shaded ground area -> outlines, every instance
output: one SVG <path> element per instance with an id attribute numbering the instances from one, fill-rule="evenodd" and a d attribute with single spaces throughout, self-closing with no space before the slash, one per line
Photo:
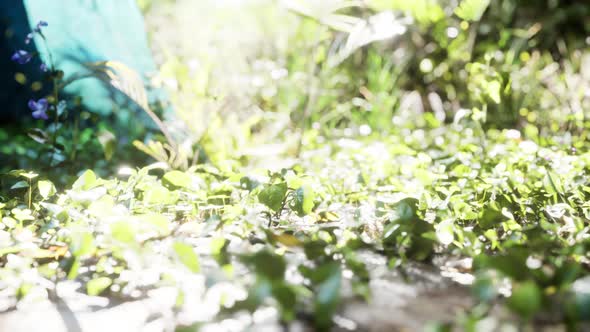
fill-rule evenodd
<path id="1" fill-rule="evenodd" d="M 428 322 L 435 321 L 452 321 L 458 311 L 462 311 L 473 305 L 468 289 L 440 276 L 440 272 L 431 267 L 418 266 L 407 271 L 407 282 L 396 272 L 387 269 L 382 258 L 368 255 L 366 259 L 371 267 L 372 275 L 370 286 L 373 296 L 369 305 L 363 301 L 351 299 L 343 301 L 340 313 L 335 320 L 337 324 L 334 331 L 415 331 L 423 329 Z M 46 300 L 20 306 L 18 310 L 6 312 L 0 315 L 0 331 L 27 332 L 35 331 L 58 332 L 140 331 L 144 332 L 173 331 L 178 323 L 178 318 L 173 308 L 175 297 L 173 288 L 149 291 L 147 299 L 125 302 L 90 296 L 80 293 L 63 291 L 63 295 L 53 301 Z M 270 309 L 258 323 L 250 324 L 246 321 L 234 322 L 234 328 L 244 328 L 251 331 L 276 331 L 282 328 L 276 321 L 276 311 Z M 303 319 L 289 326 L 289 331 L 314 331 Z M 226 322 L 225 330 L 222 326 L 211 327 L 211 332 L 221 327 L 218 331 L 232 331 L 231 322 Z"/>

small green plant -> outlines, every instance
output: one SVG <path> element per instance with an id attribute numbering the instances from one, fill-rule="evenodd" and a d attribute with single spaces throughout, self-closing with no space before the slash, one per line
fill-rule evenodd
<path id="1" fill-rule="evenodd" d="M 310 214 L 316 204 L 317 195 L 312 186 L 306 179 L 296 175 L 292 170 L 283 169 L 281 172 L 271 172 L 269 175 L 270 179 L 268 183 L 262 184 L 255 180 L 248 177 L 243 177 L 240 181 L 242 188 L 256 192 L 258 201 L 266 206 L 271 211 L 265 212 L 269 221 L 269 226 L 280 218 L 285 208 L 287 208 L 301 217 Z"/>

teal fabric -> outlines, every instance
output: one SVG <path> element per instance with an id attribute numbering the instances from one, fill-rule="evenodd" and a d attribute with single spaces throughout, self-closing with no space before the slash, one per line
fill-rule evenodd
<path id="1" fill-rule="evenodd" d="M 122 62 L 144 76 L 156 70 L 148 44 L 142 16 L 134 0 L 12 0 L 0 2 L 0 20 L 3 16 L 11 37 L 3 41 L 3 48 L 9 52 L 22 48 L 30 50 L 32 45 L 24 45 L 25 36 L 42 20 L 48 22 L 49 26 L 42 29 L 47 41 L 47 48 L 38 35 L 34 40 L 34 45 L 44 61 L 49 63 L 48 50 L 52 54 L 56 67 L 64 71 L 66 79 L 78 73 L 86 71 L 84 63 L 111 60 Z M 69 96 L 81 96 L 86 109 L 98 114 L 107 115 L 120 108 L 137 108 L 129 100 L 95 78 L 91 78 L 78 81 L 68 86 L 65 91 Z M 1 80 L 14 80 L 14 70 L 26 73 L 28 83 L 41 80 L 42 75 L 38 68 L 39 62 L 18 66 L 9 63 L 9 68 L 3 68 Z M 42 93 L 29 92 L 28 98 L 42 98 Z M 4 82 L 2 88 L 13 86 L 10 82 Z M 6 65 L 6 61 L 1 61 L 0 66 Z M 26 100 L 22 101 L 22 105 L 26 105 Z M 11 54 L 0 54 L 4 57 Z"/>

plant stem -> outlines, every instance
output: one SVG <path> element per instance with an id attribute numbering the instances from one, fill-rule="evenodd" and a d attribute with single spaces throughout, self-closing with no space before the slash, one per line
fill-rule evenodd
<path id="1" fill-rule="evenodd" d="M 77 153 L 77 142 L 78 138 L 79 122 L 79 116 L 76 115 L 74 121 L 72 133 L 73 137 L 72 138 L 72 150 L 70 156 L 70 160 L 73 161 L 75 160 Z"/>
<path id="2" fill-rule="evenodd" d="M 54 124 L 54 128 L 52 138 L 52 148 L 53 146 L 52 154 L 50 160 L 50 165 L 52 164 L 55 157 L 56 146 L 57 140 L 57 135 L 59 120 L 59 116 L 57 107 L 59 98 L 59 88 L 58 90 L 59 84 L 58 79 L 57 77 L 53 77 L 53 94 L 55 111 Z M 52 70 L 55 76 L 55 71 L 52 66 Z"/>
<path id="3" fill-rule="evenodd" d="M 28 197 L 28 209 L 31 210 L 32 204 L 32 179 L 29 178 L 28 180 L 29 184 Z"/>
<path id="4" fill-rule="evenodd" d="M 57 72 L 54 60 L 46 38 L 44 34 L 40 31 L 38 32 L 41 37 L 47 53 L 47 59 L 49 63 L 51 71 L 52 76 L 53 88 L 53 94 L 55 111 L 54 124 L 54 129 L 52 137 L 52 146 L 53 148 L 50 160 L 50 166 L 55 158 L 56 145 L 57 139 L 57 133 L 59 121 L 59 116 L 57 107 L 59 100 L 59 79 L 57 76 Z"/>

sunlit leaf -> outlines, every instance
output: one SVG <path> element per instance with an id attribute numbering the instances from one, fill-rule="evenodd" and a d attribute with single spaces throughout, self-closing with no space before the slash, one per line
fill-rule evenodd
<path id="1" fill-rule="evenodd" d="M 142 215 L 138 217 L 140 221 L 149 225 L 154 228 L 157 232 L 159 236 L 164 236 L 170 234 L 171 229 L 170 228 L 170 221 L 165 216 L 157 214 L 145 214 L 147 215 Z"/>
<path id="2" fill-rule="evenodd" d="M 23 170 L 13 170 L 8 173 L 8 174 L 17 177 L 22 177 L 31 180 L 39 176 L 40 175 L 34 172 Z"/>
<path id="3" fill-rule="evenodd" d="M 126 95 L 134 102 L 141 107 L 144 112 L 153 120 L 171 145 L 175 145 L 175 141 L 169 132 L 166 125 L 160 119 L 149 107 L 148 102 L 147 93 L 144 86 L 144 82 L 140 75 L 134 70 L 122 62 L 116 61 L 100 61 L 102 62 L 90 63 L 86 66 L 98 77 L 114 87 Z"/>
<path id="4" fill-rule="evenodd" d="M 72 234 L 72 238 L 70 246 L 70 250 L 74 256 L 82 256 L 90 254 L 94 249 L 94 238 L 92 234 L 88 232 L 82 231 L 80 232 L 75 232 Z"/>
<path id="5" fill-rule="evenodd" d="M 173 186 L 181 188 L 189 188 L 191 184 L 192 180 L 191 176 L 189 174 L 179 171 L 170 171 L 163 176 L 163 179 L 164 183 L 168 183 L 172 185 Z"/>
<path id="6" fill-rule="evenodd" d="M 274 235 L 274 239 L 278 242 L 288 247 L 294 247 L 301 246 L 302 242 L 296 237 L 290 234 L 285 233 L 281 233 L 283 234 Z"/>
<path id="7" fill-rule="evenodd" d="M 38 128 L 34 128 L 30 130 L 29 129 L 28 136 L 30 137 L 37 142 L 41 144 L 45 144 L 50 141 L 48 140 L 50 139 L 49 135 L 42 130 Z"/>
<path id="8" fill-rule="evenodd" d="M 97 178 L 95 173 L 91 170 L 86 170 L 74 183 L 72 186 L 73 189 L 77 189 L 86 190 L 93 188 L 97 183 Z"/>
<path id="9" fill-rule="evenodd" d="M 104 292 L 107 288 L 111 286 L 112 282 L 112 279 L 107 277 L 98 277 L 87 282 L 86 287 L 88 295 L 95 296 L 99 295 Z"/>
<path id="10" fill-rule="evenodd" d="M 346 0 L 327 0 L 323 1 L 303 0 L 288 0 L 286 2 L 287 8 L 302 15 L 315 19 L 321 23 L 329 26 L 334 29 L 342 31 L 350 31 L 361 19 L 354 16 L 339 14 L 336 12 L 353 7 L 358 7 L 362 5 L 362 1 Z"/>
<path id="11" fill-rule="evenodd" d="M 38 183 L 38 189 L 41 196 L 45 199 L 47 199 L 52 196 L 56 193 L 56 189 L 54 185 L 51 181 L 45 180 L 40 180 Z"/>
<path id="12" fill-rule="evenodd" d="M 293 200 L 291 206 L 292 210 L 294 210 L 299 216 L 303 216 L 309 214 L 312 210 L 314 206 L 314 202 L 316 195 L 314 189 L 309 185 L 304 185 L 299 188 L 293 193 Z"/>
<path id="13" fill-rule="evenodd" d="M 452 243 L 454 240 L 454 229 L 453 225 L 454 225 L 452 218 L 447 220 L 443 221 L 438 224 L 435 226 L 437 238 L 438 238 L 438 241 L 444 245 L 448 245 Z"/>
<path id="14" fill-rule="evenodd" d="M 318 211 L 316 218 L 316 222 L 321 223 L 328 222 L 332 222 L 336 221 L 340 219 L 340 217 L 336 212 L 332 211 L 320 211 L 319 213 Z"/>
<path id="15" fill-rule="evenodd" d="M 111 234 L 116 240 L 126 244 L 132 244 L 136 243 L 136 230 L 130 222 L 124 221 L 119 221 L 114 223 L 110 225 Z"/>
<path id="16" fill-rule="evenodd" d="M 29 188 L 30 184 L 26 181 L 18 181 L 9 188 L 12 189 L 18 189 Z"/>
<path id="17" fill-rule="evenodd" d="M 283 206 L 283 202 L 287 193 L 288 188 L 286 183 L 279 183 L 277 184 L 273 184 L 266 187 L 258 194 L 258 198 L 260 202 L 275 212 L 279 212 Z"/>
<path id="18" fill-rule="evenodd" d="M 175 202 L 177 198 L 177 192 L 172 192 L 165 187 L 161 185 L 155 185 L 148 188 L 144 191 L 144 202 L 150 204 L 170 204 Z"/>
<path id="19" fill-rule="evenodd" d="M 479 21 L 490 3 L 490 0 L 463 0 L 455 10 L 456 15 L 462 19 L 468 21 Z"/>
<path id="20" fill-rule="evenodd" d="M 180 261 L 191 271 L 195 273 L 200 272 L 200 266 L 199 259 L 192 246 L 181 242 L 174 242 L 173 248 L 177 255 Z"/>
<path id="21" fill-rule="evenodd" d="M 104 154 L 106 160 L 111 160 L 112 157 L 116 149 L 117 143 L 116 136 L 111 132 L 107 130 L 101 130 L 97 135 L 99 141 L 103 149 Z"/>

